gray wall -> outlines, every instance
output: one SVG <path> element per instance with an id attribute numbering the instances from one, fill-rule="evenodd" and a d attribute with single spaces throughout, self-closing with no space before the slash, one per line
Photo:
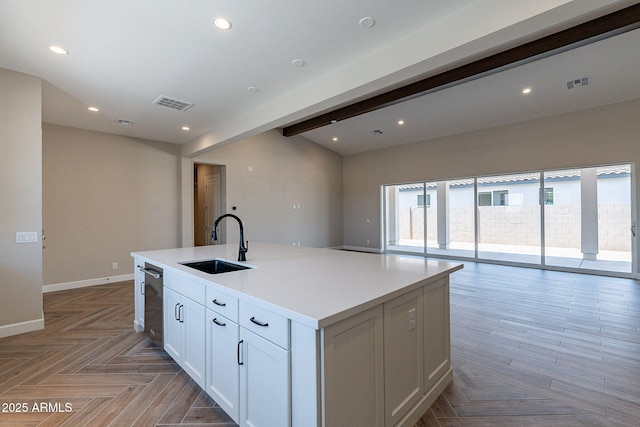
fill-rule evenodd
<path id="1" fill-rule="evenodd" d="M 179 243 L 179 147 L 171 144 L 153 142 L 44 123 L 43 131 L 43 212 L 45 236 L 43 281 L 45 285 L 68 283 L 132 274 L 133 270 L 131 251 L 136 251 L 177 247 Z M 112 268 L 113 261 L 118 264 L 117 270 Z"/>
<path id="2" fill-rule="evenodd" d="M 303 246 L 326 247 L 342 245 L 342 156 L 300 137 L 286 138 L 276 131 L 270 131 L 208 152 L 195 158 L 196 163 L 226 165 L 226 201 L 227 213 L 234 213 L 243 220 L 245 227 L 245 238 L 250 241 L 263 241 L 288 244 L 299 243 Z M 237 225 L 228 222 L 227 242 L 232 243 L 238 240 Z M 236 211 L 231 210 L 233 206 L 237 207 Z"/>
<path id="3" fill-rule="evenodd" d="M 474 132 L 344 157 L 344 244 L 348 246 L 373 249 L 381 249 L 381 204 L 380 185 L 428 180 L 439 180 L 497 174 L 620 163 L 640 162 L 640 99 L 628 102 Z"/>
<path id="4" fill-rule="evenodd" d="M 43 327 L 42 308 L 42 246 L 40 240 L 42 225 L 42 178 L 41 167 L 42 161 L 41 136 L 41 80 L 30 76 L 0 69 L 0 295 L 0 336 L 37 329 Z M 37 232 L 39 242 L 16 244 L 16 232 Z"/>

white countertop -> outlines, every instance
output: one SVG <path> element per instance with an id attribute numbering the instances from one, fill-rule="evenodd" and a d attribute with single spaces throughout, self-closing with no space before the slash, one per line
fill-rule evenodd
<path id="1" fill-rule="evenodd" d="M 252 303 L 265 303 L 273 311 L 314 328 L 319 329 L 396 297 L 445 276 L 463 267 L 458 263 L 427 260 L 423 258 L 361 253 L 329 249 L 310 248 L 264 243 L 250 242 L 246 262 L 237 262 L 238 244 L 232 244 L 137 252 L 131 254 L 164 269 L 171 269 L 180 274 L 213 286 L 222 286 L 226 292 Z M 209 274 L 181 265 L 185 262 L 211 259 L 220 258 L 236 263 L 249 265 L 256 268 L 220 274 Z"/>

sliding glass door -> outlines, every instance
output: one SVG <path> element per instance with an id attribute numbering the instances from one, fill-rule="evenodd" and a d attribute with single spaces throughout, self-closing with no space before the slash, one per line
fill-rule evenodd
<path id="1" fill-rule="evenodd" d="M 539 199 L 540 173 L 508 175 L 478 178 L 477 183 L 478 204 L 477 209 L 478 239 L 478 258 L 487 260 L 508 262 L 540 264 L 541 260 L 541 233 Z"/>
<path id="2" fill-rule="evenodd" d="M 544 203 L 545 265 L 579 269 L 609 271 L 632 273 L 632 196 L 631 165 L 552 171 L 544 172 Z"/>
<path id="3" fill-rule="evenodd" d="M 389 185 L 384 187 L 385 225 L 385 249 L 392 251 L 424 254 L 425 240 L 425 205 L 428 200 L 425 193 L 425 187 L 423 183 L 403 185 Z"/>
<path id="4" fill-rule="evenodd" d="M 437 256 L 460 257 L 471 258 L 475 257 L 475 200 L 474 179 L 455 180 L 426 183 L 427 193 L 430 203 L 427 207 L 427 254 Z"/>
<path id="5" fill-rule="evenodd" d="M 521 265 L 532 265 L 572 271 L 583 270 L 633 274 L 637 268 L 633 266 L 635 229 L 633 164 L 559 170 L 431 182 L 384 186 L 385 226 L 385 251 L 421 254 L 428 256 L 464 259 Z"/>

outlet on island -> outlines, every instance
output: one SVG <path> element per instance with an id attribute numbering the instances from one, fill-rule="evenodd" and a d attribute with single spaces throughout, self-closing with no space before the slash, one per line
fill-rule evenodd
<path id="1" fill-rule="evenodd" d="M 417 309 L 413 308 L 409 310 L 409 329 L 407 330 L 411 331 L 415 329 L 416 327 L 416 310 Z"/>

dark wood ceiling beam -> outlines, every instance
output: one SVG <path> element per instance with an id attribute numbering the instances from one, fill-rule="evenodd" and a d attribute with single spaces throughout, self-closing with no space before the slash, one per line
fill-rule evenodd
<path id="1" fill-rule="evenodd" d="M 640 22 L 640 3 L 561 31 L 467 64 L 392 90 L 335 110 L 283 128 L 283 135 L 289 137 L 340 121 L 360 115 L 406 100 L 424 93 L 442 88 L 525 61 L 545 55 L 549 55 L 566 48 L 577 44 L 589 42 L 605 35 L 619 31 L 636 28 Z"/>

